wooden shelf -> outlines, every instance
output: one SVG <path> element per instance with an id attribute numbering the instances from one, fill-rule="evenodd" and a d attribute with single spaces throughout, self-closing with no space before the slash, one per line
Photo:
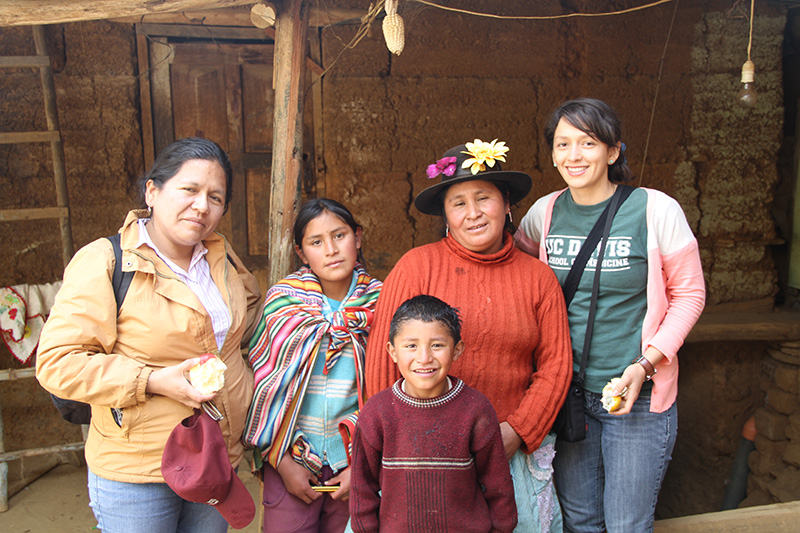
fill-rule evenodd
<path id="1" fill-rule="evenodd" d="M 704 313 L 688 336 L 685 342 L 730 341 L 762 340 L 773 341 L 800 340 L 800 312 L 757 312 L 731 311 L 729 312 L 718 312 Z"/>
<path id="2" fill-rule="evenodd" d="M 800 501 L 745 508 L 663 520 L 655 521 L 655 533 L 694 533 L 727 532 L 763 532 L 794 531 L 800 521 Z"/>

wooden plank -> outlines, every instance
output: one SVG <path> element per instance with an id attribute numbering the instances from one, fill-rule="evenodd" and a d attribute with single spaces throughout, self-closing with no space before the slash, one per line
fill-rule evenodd
<path id="1" fill-rule="evenodd" d="M 231 227 L 231 239 L 238 253 L 243 253 L 248 247 L 246 197 L 246 178 L 242 163 L 242 155 L 245 150 L 245 144 L 243 123 L 242 86 L 241 64 L 227 62 L 221 67 L 224 71 L 224 92 L 222 101 L 225 102 L 228 151 L 233 171 L 233 191 L 232 204 L 238 208 L 228 211 Z M 251 268 L 248 261 L 247 267 Z"/>
<path id="2" fill-rule="evenodd" d="M 36 67 L 50 66 L 50 60 L 49 56 L 7 56 L 3 57 L 0 57 L 0 68 L 13 68 Z"/>
<path id="3" fill-rule="evenodd" d="M 265 34 L 264 30 L 253 27 L 239 28 L 241 27 L 224 27 L 204 25 L 200 26 L 186 25 L 156 24 L 146 23 L 140 25 L 141 31 L 147 35 L 154 35 L 166 37 L 178 37 L 204 39 L 258 40 L 270 40 L 269 36 Z"/>
<path id="4" fill-rule="evenodd" d="M 68 451 L 76 451 L 84 449 L 84 442 L 76 442 L 71 443 L 46 447 L 0 453 L 0 462 L 6 462 L 22 458 L 27 457 L 57 453 Z"/>
<path id="5" fill-rule="evenodd" d="M 136 25 L 136 40 L 139 75 L 141 116 L 142 130 L 142 138 L 144 165 L 145 170 L 151 168 L 155 158 L 153 128 L 153 117 L 151 96 L 150 73 L 150 66 L 148 48 L 147 36 L 140 31 L 140 25 Z"/>
<path id="6" fill-rule="evenodd" d="M 4 369 L 0 370 L 0 382 L 5 381 L 12 381 L 20 379 L 31 378 L 35 377 L 35 368 L 24 368 L 20 369 Z"/>
<path id="7" fill-rule="evenodd" d="M 314 173 L 317 197 L 326 197 L 326 170 L 324 154 L 323 129 L 324 125 L 323 114 L 323 79 L 320 72 L 312 71 L 311 81 L 313 134 L 314 152 Z M 322 49 L 320 35 L 320 30 L 316 29 L 309 34 L 309 58 L 319 65 L 323 64 L 322 57 Z"/>
<path id="8" fill-rule="evenodd" d="M 781 503 L 731 510 L 655 521 L 655 533 L 758 533 L 796 531 L 800 520 L 800 501 Z"/>
<path id="9" fill-rule="evenodd" d="M 247 196 L 246 194 L 247 208 L 248 251 L 250 255 L 269 256 L 269 245 L 268 241 L 269 229 L 270 189 L 270 179 L 271 169 L 269 165 L 264 166 L 262 157 L 262 167 L 245 169 Z"/>
<path id="10" fill-rule="evenodd" d="M 190 24 L 196 25 L 235 26 L 253 28 L 250 18 L 250 6 L 238 6 L 225 9 L 193 10 L 187 10 L 179 12 L 157 13 L 138 16 L 127 16 L 111 19 L 115 22 L 132 23 Z M 315 7 L 310 9 L 308 27 L 324 27 L 347 22 L 360 23 L 360 19 L 367 13 L 366 9 L 355 9 L 331 7 L 319 9 Z"/>
<path id="11" fill-rule="evenodd" d="M 74 0 L 19 0 L 10 2 L 0 2 L 0 26 L 41 25 L 70 22 L 126 17 L 140 17 L 144 15 L 155 13 L 177 12 L 194 9 L 231 7 L 256 3 L 256 0 L 128 0 L 123 2 L 118 0 L 82 0 L 78 3 Z"/>
<path id="12" fill-rule="evenodd" d="M 173 47 L 164 40 L 151 40 L 149 54 L 152 111 L 153 121 L 154 151 L 156 155 L 175 139 L 174 134 L 171 92 L 170 67 L 174 57 Z"/>
<path id="13" fill-rule="evenodd" d="M 800 339 L 800 312 L 749 313 L 741 312 L 731 312 L 729 313 L 704 313 L 687 337 L 686 342 L 758 340 L 779 341 Z"/>
<path id="14" fill-rule="evenodd" d="M 27 143 L 50 142 L 55 142 L 60 141 L 61 137 L 59 131 L 34 131 L 32 132 L 4 132 L 0 133 L 0 144 L 18 144 Z"/>
<path id="15" fill-rule="evenodd" d="M 46 208 L 12 209 L 0 210 L 0 221 L 11 221 L 32 220 L 51 219 L 64 218 L 69 216 L 69 207 L 49 207 Z"/>
<path id="16" fill-rule="evenodd" d="M 275 91 L 274 140 L 270 203 L 269 244 L 269 259 L 270 265 L 269 284 L 273 285 L 291 271 L 293 251 L 292 240 L 292 225 L 300 199 L 300 183 L 303 165 L 303 115 L 304 97 L 302 83 L 306 53 L 309 4 L 306 0 L 282 0 L 277 3 L 275 62 Z"/>

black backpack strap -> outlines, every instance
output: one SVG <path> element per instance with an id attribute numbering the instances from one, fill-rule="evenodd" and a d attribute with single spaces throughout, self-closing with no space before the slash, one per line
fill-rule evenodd
<path id="1" fill-rule="evenodd" d="M 604 229 L 604 224 L 608 217 L 613 219 L 618 210 L 628 197 L 633 192 L 634 188 L 626 185 L 618 185 L 614 195 L 620 199 L 616 202 L 609 202 L 590 231 L 579 252 L 563 285 L 563 290 L 566 304 L 568 308 L 576 291 L 580 280 L 584 271 L 585 266 L 591 254 L 595 249 L 599 241 Z M 613 206 L 614 211 L 609 213 Z"/>
<path id="2" fill-rule="evenodd" d="M 122 271 L 122 260 L 121 237 L 119 233 L 106 238 L 111 242 L 115 258 L 115 264 L 112 276 L 112 285 L 114 292 L 118 315 L 127 292 L 131 283 L 134 273 L 133 271 L 125 272 Z"/>

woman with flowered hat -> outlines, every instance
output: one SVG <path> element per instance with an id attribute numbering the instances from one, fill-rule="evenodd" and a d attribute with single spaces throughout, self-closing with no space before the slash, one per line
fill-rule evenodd
<path id="1" fill-rule="evenodd" d="M 422 213 L 443 217 L 446 230 L 443 240 L 407 251 L 389 274 L 379 298 L 366 355 L 366 378 L 368 397 L 394 384 L 399 376 L 385 349 L 392 314 L 402 301 L 419 294 L 430 294 L 459 309 L 463 322 L 465 352 L 452 366 L 452 373 L 490 398 L 501 423 L 502 437 L 514 481 L 519 520 L 516 531 L 561 531 L 560 512 L 552 482 L 553 437 L 548 434 L 564 398 L 571 376 L 571 352 L 566 311 L 562 292 L 553 273 L 546 266 L 514 247 L 511 206 L 524 198 L 531 189 L 531 178 L 526 173 L 502 170 L 501 165 L 509 148 L 502 142 L 476 141 L 452 148 L 426 170 L 429 178 L 439 180 L 415 197 L 415 205 Z"/>

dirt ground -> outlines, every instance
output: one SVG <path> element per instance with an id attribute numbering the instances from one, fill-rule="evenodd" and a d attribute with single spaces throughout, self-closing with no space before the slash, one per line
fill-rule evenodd
<path id="1" fill-rule="evenodd" d="M 65 464 L 56 467 L 10 498 L 8 511 L 0 514 L 0 531 L 19 533 L 84 533 L 97 530 L 97 524 L 90 508 L 86 485 L 87 468 Z M 259 488 L 257 479 L 246 471 L 239 474 L 257 503 Z M 240 530 L 229 529 L 229 531 L 239 531 L 247 533 L 254 533 L 258 531 L 258 506 L 257 515 L 253 522 L 245 528 Z"/>

